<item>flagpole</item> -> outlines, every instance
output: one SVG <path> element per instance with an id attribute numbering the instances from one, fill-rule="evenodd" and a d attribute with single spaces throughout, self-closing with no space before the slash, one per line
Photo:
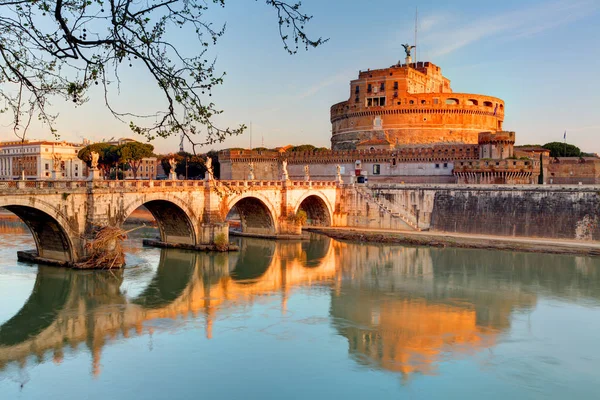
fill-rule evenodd
<path id="1" fill-rule="evenodd" d="M 566 132 L 565 130 L 564 137 L 564 157 L 566 157 L 567 156 L 566 151 Z"/>

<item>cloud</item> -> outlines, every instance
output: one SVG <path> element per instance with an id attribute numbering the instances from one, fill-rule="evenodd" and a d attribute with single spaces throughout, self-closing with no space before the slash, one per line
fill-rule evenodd
<path id="1" fill-rule="evenodd" d="M 561 0 L 550 3 L 541 3 L 536 5 L 491 16 L 484 17 L 465 23 L 457 18 L 446 15 L 434 16 L 429 17 L 424 21 L 426 29 L 422 38 L 427 48 L 432 49 L 429 55 L 433 57 L 449 54 L 461 48 L 483 39 L 492 38 L 501 36 L 503 41 L 521 39 L 526 38 L 563 25 L 568 24 L 591 15 L 599 9 L 600 5 L 597 1 L 589 0 Z M 433 29 L 434 25 L 437 29 Z"/>

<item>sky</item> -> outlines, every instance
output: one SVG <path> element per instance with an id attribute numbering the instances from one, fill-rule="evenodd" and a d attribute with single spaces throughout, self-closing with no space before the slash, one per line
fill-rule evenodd
<path id="1" fill-rule="evenodd" d="M 318 146 L 330 147 L 331 125 L 329 121 L 329 108 L 334 104 L 350 98 L 349 82 L 357 77 L 359 70 L 386 68 L 405 58 L 401 43 L 414 43 L 415 11 L 418 7 L 417 57 L 419 61 L 430 61 L 441 67 L 444 75 L 451 80 L 453 91 L 483 94 L 502 98 L 506 103 L 504 129 L 517 132 L 517 144 L 541 144 L 552 141 L 562 141 L 566 130 L 567 141 L 587 152 L 600 152 L 600 23 L 600 0 L 506 0 L 493 2 L 477 0 L 374 0 L 369 2 L 349 0 L 302 0 L 302 10 L 315 17 L 305 26 L 309 35 L 329 38 L 327 44 L 289 56 L 281 44 L 275 10 L 260 0 L 227 0 L 225 8 L 210 9 L 208 15 L 216 24 L 227 23 L 226 33 L 211 51 L 217 61 L 217 70 L 226 72 L 225 83 L 213 91 L 212 99 L 223 112 L 217 120 L 220 126 L 235 127 L 242 123 L 252 127 L 246 133 L 200 150 L 205 151 L 230 147 L 271 147 L 309 143 Z M 96 141 L 113 137 L 129 137 L 142 140 L 130 131 L 128 125 L 115 120 L 105 108 L 98 93 L 91 93 L 91 100 L 80 108 L 57 100 L 52 104 L 60 115 L 57 125 L 62 139 L 77 142 L 84 138 Z M 141 66 L 135 65 L 124 77 L 119 94 L 114 97 L 117 106 L 153 112 L 161 103 L 160 95 Z M 164 153 L 178 151 L 179 137 L 153 140 L 157 152 Z M 197 42 L 182 34 L 172 36 L 173 43 L 192 53 Z M 10 123 L 6 116 L 0 117 L 1 140 L 13 139 Z M 35 126 L 28 136 L 43 139 L 53 138 L 43 126 Z"/>

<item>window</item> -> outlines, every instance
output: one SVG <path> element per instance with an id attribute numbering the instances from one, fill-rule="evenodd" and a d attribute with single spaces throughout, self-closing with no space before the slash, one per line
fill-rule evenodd
<path id="1" fill-rule="evenodd" d="M 383 91 L 385 90 L 385 83 L 381 83 L 380 86 L 380 90 Z"/>
<path id="2" fill-rule="evenodd" d="M 49 164 L 47 163 L 45 163 L 45 170 L 49 170 Z"/>
<path id="3" fill-rule="evenodd" d="M 355 88 L 355 92 L 357 95 L 360 91 L 360 88 L 361 87 L 357 86 Z"/>
<path id="4" fill-rule="evenodd" d="M 435 166 L 436 169 L 439 169 L 440 168 L 440 164 L 436 163 Z"/>
<path id="5" fill-rule="evenodd" d="M 448 168 L 448 163 L 444 163 L 443 166 L 443 168 Z"/>
<path id="6" fill-rule="evenodd" d="M 439 99 L 438 98 L 434 98 L 433 100 L 433 104 L 436 105 L 439 103 Z"/>
<path id="7" fill-rule="evenodd" d="M 375 175 L 379 175 L 380 173 L 380 164 L 374 164 L 373 167 L 373 174 Z"/>
<path id="8" fill-rule="evenodd" d="M 369 93 L 373 92 L 372 91 L 372 84 L 368 84 L 367 91 Z"/>
<path id="9" fill-rule="evenodd" d="M 459 100 L 455 98 L 450 98 L 446 99 L 446 104 L 449 105 L 457 105 L 459 104 Z"/>
<path id="10" fill-rule="evenodd" d="M 393 158 L 392 161 L 392 165 L 395 166 L 396 166 L 397 161 L 396 158 Z"/>
<path id="11" fill-rule="evenodd" d="M 378 106 L 385 106 L 386 104 L 386 97 L 371 97 L 366 99 L 366 105 L 367 107 Z"/>
<path id="12" fill-rule="evenodd" d="M 393 88 L 395 89 L 393 90 L 398 90 L 399 86 L 398 87 L 398 82 L 394 82 Z"/>

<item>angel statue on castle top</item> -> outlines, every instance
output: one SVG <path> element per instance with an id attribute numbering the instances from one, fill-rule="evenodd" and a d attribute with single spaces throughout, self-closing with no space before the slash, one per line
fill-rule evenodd
<path id="1" fill-rule="evenodd" d="M 403 48 L 404 46 L 405 52 L 407 57 L 411 57 L 411 50 L 415 48 L 416 48 L 416 46 L 408 44 L 402 44 Z"/>

